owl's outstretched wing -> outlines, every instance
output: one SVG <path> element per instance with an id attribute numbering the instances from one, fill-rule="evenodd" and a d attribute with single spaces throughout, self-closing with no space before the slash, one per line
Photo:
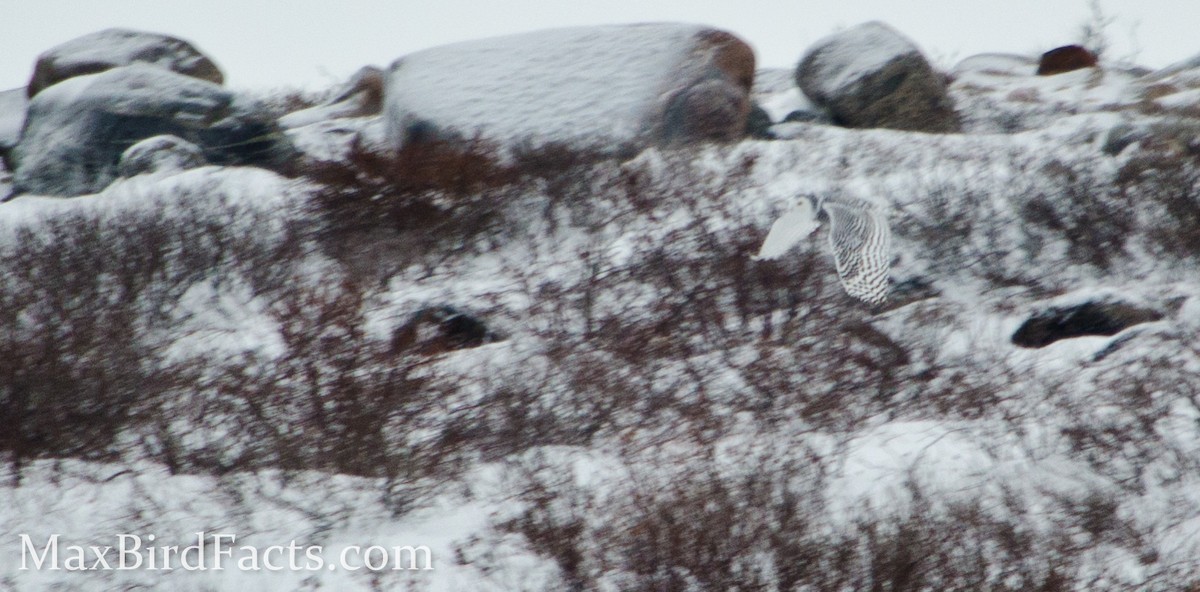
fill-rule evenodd
<path id="1" fill-rule="evenodd" d="M 772 226 L 757 255 L 752 258 L 757 260 L 778 258 L 798 242 L 812 233 L 819 225 L 811 199 L 804 198 L 797 207 L 789 211 L 779 218 Z"/>
<path id="2" fill-rule="evenodd" d="M 829 236 L 838 274 L 845 291 L 850 295 L 871 304 L 879 304 L 886 299 L 889 289 L 889 282 L 891 251 L 891 238 L 889 226 L 885 217 L 873 209 L 831 201 L 827 201 L 822 205 L 831 222 Z"/>

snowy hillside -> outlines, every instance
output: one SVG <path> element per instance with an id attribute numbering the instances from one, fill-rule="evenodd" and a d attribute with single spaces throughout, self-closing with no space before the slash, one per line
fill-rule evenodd
<path id="1" fill-rule="evenodd" d="M 1104 66 L 1039 78 L 1034 61 L 996 55 L 969 59 L 948 74 L 948 88 L 964 132 L 949 134 L 847 128 L 788 114 L 819 109 L 777 73 L 761 73 L 754 99 L 772 118 L 772 138 L 645 148 L 629 156 L 555 146 L 502 148 L 483 139 L 387 145 L 380 116 L 319 123 L 287 131 L 305 165 L 292 178 L 253 167 L 213 166 L 121 178 L 98 194 L 65 199 L 23 194 L 0 207 L 0 532 L 0 590 L 371 590 L 494 591 L 631 590 L 1189 590 L 1200 586 L 1200 105 L 1197 69 L 1148 74 Z M 828 244 L 828 223 L 778 261 L 752 261 L 767 231 L 804 194 L 860 199 L 887 214 L 892 236 L 891 294 L 881 306 L 865 306 L 842 291 Z M 69 545 L 115 548 L 140 536 L 137 569 L 39 570 L 27 565 L 55 534 L 62 564 Z M 218 545 L 222 533 L 237 536 L 223 569 L 149 569 L 152 546 Z M 278 568 L 238 560 L 276 546 Z"/>

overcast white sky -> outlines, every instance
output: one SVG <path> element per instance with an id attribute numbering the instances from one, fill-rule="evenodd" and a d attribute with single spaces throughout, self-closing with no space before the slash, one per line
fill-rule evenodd
<path id="1" fill-rule="evenodd" d="M 945 66 L 975 53 L 997 51 L 1035 54 L 1079 39 L 1079 29 L 1091 13 L 1085 0 L 437 0 L 0 0 L 0 90 L 25 85 L 37 54 L 56 44 L 105 27 L 118 26 L 168 33 L 191 41 L 221 66 L 231 87 L 324 87 L 339 82 L 364 64 L 384 65 L 409 52 L 451 42 L 559 26 L 654 21 L 680 21 L 711 24 L 736 33 L 757 49 L 760 66 L 792 67 L 811 42 L 839 28 L 874 19 L 886 21 L 914 39 L 937 64 Z M 1134 57 L 1145 66 L 1158 67 L 1200 53 L 1200 3 L 1195 0 L 1100 0 L 1105 13 L 1116 20 L 1109 30 L 1112 58 Z"/>

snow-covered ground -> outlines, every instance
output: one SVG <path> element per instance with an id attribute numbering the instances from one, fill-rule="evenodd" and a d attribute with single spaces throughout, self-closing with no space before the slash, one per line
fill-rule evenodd
<path id="1" fill-rule="evenodd" d="M 1114 129 L 1187 113 L 1196 92 L 1179 85 L 1147 99 L 1147 83 L 1124 71 L 1087 70 L 1039 79 L 1003 55 L 959 65 L 951 89 L 971 133 L 936 135 L 791 123 L 775 126 L 782 140 L 646 151 L 626 161 L 605 160 L 521 186 L 482 233 L 438 225 L 427 242 L 388 241 L 367 233 L 333 237 L 389 273 L 358 272 L 333 251 L 311 199 L 318 186 L 251 169 L 207 167 L 179 174 L 123 180 L 98 195 L 65 200 L 25 196 L 0 206 L 0 244 L 51 270 L 56 246 L 34 242 L 60 219 L 106 234 L 126 225 L 184 233 L 161 256 L 203 271 L 192 275 L 164 266 L 174 297 L 137 300 L 136 335 L 178 381 L 146 386 L 129 424 L 97 458 L 32 459 L 4 469 L 0 510 L 0 590 L 411 590 L 732 589 L 720 582 L 760 582 L 763 589 L 863 589 L 896 575 L 882 566 L 909 546 L 922 589 L 965 589 L 971 575 L 952 566 L 981 564 L 974 589 L 1032 589 L 1059 580 L 1076 590 L 1182 589 L 1200 581 L 1200 253 L 1162 242 L 1180 205 L 1135 192 L 1136 182 L 1183 171 L 1196 209 L 1195 160 L 1150 142 L 1106 152 Z M 888 212 L 894 238 L 893 296 L 881 309 L 869 309 L 842 294 L 821 231 L 778 262 L 750 262 L 772 221 L 795 204 L 798 193 L 832 192 L 872 201 Z M 191 545 L 197 534 L 235 533 L 238 545 L 322 547 L 320 569 L 22 571 L 22 534 L 41 547 L 56 533 L 63 545 L 116 546 L 118 534 L 155 535 L 158 545 Z M 1162 318 L 1112 335 L 1063 339 L 1039 350 L 1016 347 L 1012 333 L 1038 310 L 1112 298 L 1159 311 Z M 444 303 L 472 313 L 504 338 L 475 347 L 431 353 L 388 350 L 391 337 L 421 308 Z M 306 439 L 317 401 L 332 418 L 361 390 L 384 420 L 375 440 Z M 360 569 L 331 563 L 352 546 L 427 546 L 433 570 Z M 299 146 L 318 158 L 346 153 L 352 134 L 379 124 L 365 120 L 293 130 Z M 294 442 L 295 458 L 379 457 L 379 473 L 297 465 L 272 442 Z M 792 89 L 777 89 L 758 98 L 775 119 L 809 105 Z M 37 334 L 37 321 L 56 318 L 32 304 L 5 337 Z M 101 285 L 118 281 L 105 261 L 135 254 L 112 252 L 95 259 Z M 19 273 L 3 281 L 7 291 L 56 279 Z M 142 418 L 138 404 L 173 416 Z"/>

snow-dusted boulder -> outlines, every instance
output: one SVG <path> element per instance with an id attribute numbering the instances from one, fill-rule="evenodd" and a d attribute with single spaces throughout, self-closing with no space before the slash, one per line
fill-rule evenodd
<path id="1" fill-rule="evenodd" d="M 143 174 L 175 172 L 203 166 L 206 162 L 203 152 L 197 145 L 172 135 L 159 135 L 138 142 L 122 153 L 118 167 L 118 172 L 121 177 L 128 178 Z"/>
<path id="2" fill-rule="evenodd" d="M 754 54 L 747 44 L 731 34 L 699 25 L 661 23 L 555 29 L 448 45 L 411 54 L 393 62 L 387 76 L 384 108 L 391 141 L 396 147 L 425 138 L 479 135 L 502 142 L 562 143 L 601 148 L 646 145 L 664 141 L 739 137 L 744 133 L 754 72 Z"/>
<path id="3" fill-rule="evenodd" d="M 872 21 L 829 36 L 816 42 L 806 53 L 796 69 L 796 82 L 807 96 L 830 112 L 836 122 L 855 128 L 885 128 L 931 132 L 952 132 L 960 129 L 959 119 L 952 106 L 943 76 L 936 72 L 912 41 L 884 23 Z"/>
<path id="4" fill-rule="evenodd" d="M 261 118 L 251 105 L 217 84 L 141 63 L 69 79 L 42 91 L 30 101 L 25 127 L 10 160 L 15 170 L 14 191 L 66 197 L 94 193 L 116 179 L 121 154 L 138 141 L 163 134 L 174 135 L 203 147 L 209 161 L 218 164 L 271 164 L 285 142 L 272 120 Z"/>
<path id="5" fill-rule="evenodd" d="M 223 84 L 223 75 L 215 63 L 187 41 L 161 34 L 115 28 L 110 28 L 77 38 L 47 50 L 38 57 L 28 89 L 28 96 L 33 97 L 46 88 L 71 77 L 94 73 L 139 62 L 148 63 L 186 75 L 218 84 Z"/>
<path id="6" fill-rule="evenodd" d="M 122 153 L 139 140 L 162 134 L 171 134 L 185 138 L 195 137 L 196 131 L 215 122 L 228 114 L 233 94 L 213 83 L 182 75 L 152 65 L 134 64 L 96 74 L 74 77 L 44 90 L 30 101 L 27 122 L 21 139 L 12 155 L 15 172 L 15 190 L 20 193 L 71 196 L 96 192 L 108 185 L 117 175 L 117 165 Z"/>
<path id="7" fill-rule="evenodd" d="M 381 112 L 384 81 L 384 74 L 381 69 L 373 66 L 368 66 L 361 69 L 344 85 L 334 93 L 332 98 L 320 105 L 294 112 L 280 118 L 279 123 L 285 129 L 292 129 L 334 119 L 377 115 Z"/>

